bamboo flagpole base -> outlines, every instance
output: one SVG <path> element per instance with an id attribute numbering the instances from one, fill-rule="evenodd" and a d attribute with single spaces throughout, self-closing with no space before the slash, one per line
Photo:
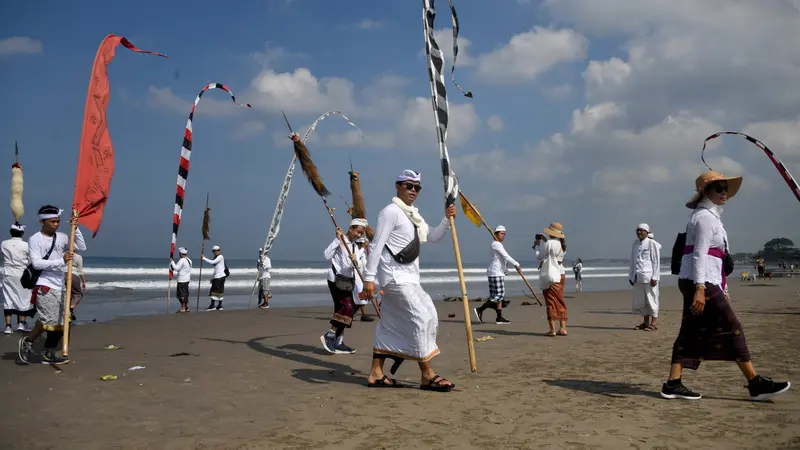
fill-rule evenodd
<path id="1" fill-rule="evenodd" d="M 70 309 L 72 281 L 72 259 L 68 263 L 66 286 L 66 291 L 64 305 L 63 343 L 62 352 L 63 357 L 67 357 L 69 348 Z M 71 225 L 69 247 L 69 253 L 74 252 L 74 243 L 77 225 L 78 210 L 73 210 Z"/>
<path id="2" fill-rule="evenodd" d="M 476 372 L 477 370 L 474 345 L 469 307 L 469 302 L 466 287 L 458 240 L 454 218 L 449 216 L 453 243 L 461 291 L 462 295 L 462 300 L 464 311 L 466 334 L 468 345 L 469 360 L 471 372 Z"/>

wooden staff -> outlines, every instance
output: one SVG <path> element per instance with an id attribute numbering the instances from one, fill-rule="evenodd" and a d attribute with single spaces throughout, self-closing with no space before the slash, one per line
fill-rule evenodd
<path id="1" fill-rule="evenodd" d="M 63 345 L 62 349 L 63 357 L 68 357 L 69 338 L 70 318 L 71 287 L 72 289 L 72 268 L 73 270 L 72 260 L 70 260 L 68 266 L 66 288 L 66 293 L 64 305 Z M 69 254 L 74 253 L 74 242 L 78 221 L 79 211 L 75 208 L 72 215 L 70 235 Z M 57 239 L 57 232 L 54 238 Z"/>
<path id="2" fill-rule="evenodd" d="M 462 263 L 455 224 L 454 217 L 449 217 L 449 222 L 451 227 L 451 231 L 461 291 L 462 295 L 462 302 L 464 310 L 465 320 L 466 335 L 468 343 L 468 350 L 471 372 L 476 372 L 477 370 L 471 322 L 469 303 Z"/>
<path id="3" fill-rule="evenodd" d="M 468 199 L 460 189 L 459 194 L 462 199 L 466 202 L 469 207 L 475 214 L 480 221 L 483 226 L 492 236 L 495 241 L 497 241 L 495 234 L 491 229 L 486 223 L 482 216 L 472 203 Z M 533 297 L 541 307 L 542 304 L 535 292 L 525 277 L 521 269 L 516 267 L 518 273 L 526 285 L 533 295 Z"/>
<path id="4" fill-rule="evenodd" d="M 198 283 L 197 297 L 196 304 L 196 312 L 200 311 L 199 310 L 199 303 L 201 287 L 202 269 L 203 265 L 204 245 L 206 240 L 210 239 L 209 231 L 210 221 L 210 217 L 208 205 L 209 205 L 209 195 L 207 192 L 207 198 L 202 227 L 202 234 L 203 236 L 201 246 L 201 254 L 199 270 Z"/>
<path id="5" fill-rule="evenodd" d="M 311 158 L 307 148 L 303 142 L 296 133 L 294 133 L 286 115 L 282 112 L 287 125 L 290 131 L 290 137 L 294 145 L 294 150 L 303 172 L 315 191 L 320 197 L 336 229 L 340 229 L 334 217 L 333 209 L 329 206 L 326 198 L 330 193 L 325 186 L 318 171 Z M 346 244 L 343 235 L 339 237 L 341 244 L 346 250 L 357 275 L 363 283 L 364 279 L 354 255 Z M 373 297 L 372 297 L 370 300 L 380 320 L 381 317 L 380 311 Z"/>

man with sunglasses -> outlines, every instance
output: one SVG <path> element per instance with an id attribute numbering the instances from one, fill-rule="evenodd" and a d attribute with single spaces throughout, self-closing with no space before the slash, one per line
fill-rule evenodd
<path id="1" fill-rule="evenodd" d="M 643 316 L 643 322 L 635 327 L 636 330 L 653 331 L 657 330 L 657 320 L 659 308 L 659 290 L 658 283 L 660 279 L 660 253 L 661 245 L 650 236 L 650 227 L 646 223 L 642 223 L 637 226 L 636 232 L 637 238 L 632 245 L 631 256 L 629 264 L 629 282 L 633 289 L 632 308 L 634 313 Z"/>
<path id="2" fill-rule="evenodd" d="M 39 319 L 30 334 L 19 341 L 18 355 L 21 361 L 27 364 L 33 343 L 43 332 L 47 331 L 42 358 L 42 364 L 64 364 L 70 362 L 66 358 L 56 355 L 56 349 L 63 335 L 65 299 L 65 272 L 73 257 L 73 253 L 69 251 L 69 236 L 58 232 L 62 210 L 52 205 L 45 205 L 40 208 L 38 213 L 42 229 L 29 239 L 29 255 L 33 268 L 41 271 L 33 289 L 31 303 L 35 304 Z M 76 226 L 74 250 L 85 251 L 86 245 L 80 229 Z"/>
<path id="3" fill-rule="evenodd" d="M 403 387 L 396 380 L 390 379 L 383 373 L 383 364 L 388 356 L 395 361 L 390 373 L 395 372 L 402 361 L 406 359 L 417 361 L 421 372 L 421 389 L 446 392 L 452 390 L 456 385 L 439 375 L 430 367 L 430 360 L 440 353 L 436 341 L 438 327 L 438 315 L 432 300 L 420 285 L 419 263 L 420 245 L 426 242 L 437 242 L 443 239 L 450 227 L 448 218 L 456 215 L 455 205 L 446 207 L 445 216 L 435 228 L 431 229 L 413 205 L 421 189 L 421 174 L 411 170 L 405 170 L 397 176 L 395 185 L 397 195 L 379 214 L 364 274 L 364 293 L 367 298 L 374 296 L 376 280 L 382 288 L 381 319 L 376 327 L 372 366 L 367 381 L 368 387 Z"/>

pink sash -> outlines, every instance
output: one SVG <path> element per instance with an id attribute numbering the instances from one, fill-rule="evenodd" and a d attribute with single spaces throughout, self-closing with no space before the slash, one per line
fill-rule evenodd
<path id="1" fill-rule="evenodd" d="M 708 255 L 714 257 L 724 260 L 727 254 L 723 249 L 717 248 L 709 248 Z M 721 286 L 724 291 L 726 287 L 726 276 L 723 263 L 722 268 L 721 277 L 722 281 Z M 693 254 L 694 250 L 694 245 L 688 245 L 684 247 L 683 255 Z"/>

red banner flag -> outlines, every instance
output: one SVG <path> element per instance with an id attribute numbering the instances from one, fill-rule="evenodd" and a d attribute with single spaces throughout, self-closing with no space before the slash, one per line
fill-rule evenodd
<path id="1" fill-rule="evenodd" d="M 97 234 L 102 218 L 103 210 L 108 198 L 111 180 L 114 169 L 114 153 L 106 118 L 106 110 L 110 97 L 110 88 L 107 67 L 115 56 L 115 47 L 119 44 L 135 52 L 154 54 L 166 58 L 163 54 L 137 48 L 124 37 L 111 34 L 105 37 L 100 46 L 94 60 L 85 109 L 73 202 L 73 209 L 78 211 L 79 222 L 93 232 L 93 238 Z"/>

